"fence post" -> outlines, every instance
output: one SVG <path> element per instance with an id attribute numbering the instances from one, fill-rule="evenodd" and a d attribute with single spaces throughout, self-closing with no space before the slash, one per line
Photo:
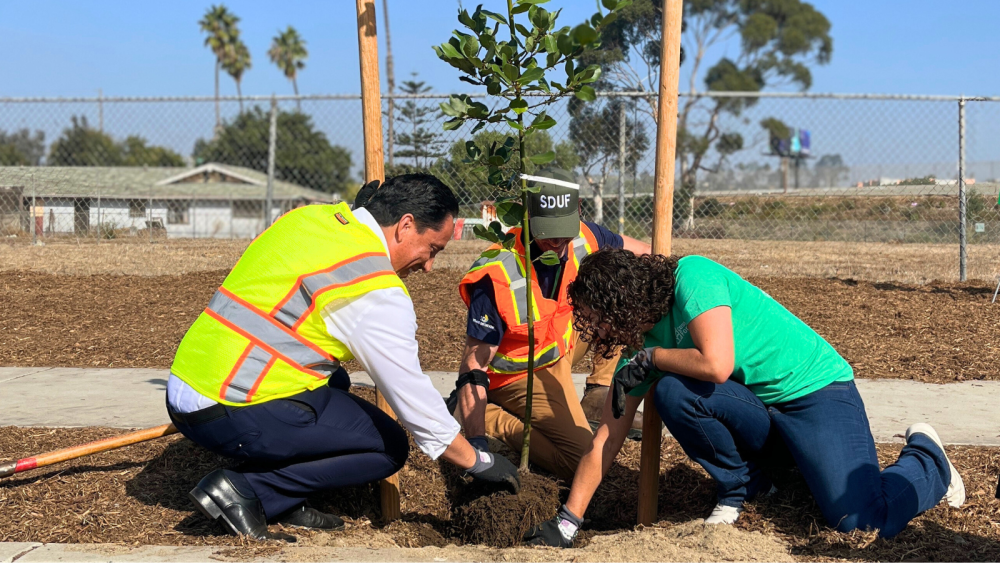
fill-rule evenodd
<path id="1" fill-rule="evenodd" d="M 34 180 L 33 170 L 30 175 L 32 188 L 31 211 L 31 215 L 30 226 L 32 234 L 32 244 L 37 245 L 37 219 L 36 215 L 37 211 L 36 204 L 36 200 L 37 192 Z"/>
<path id="2" fill-rule="evenodd" d="M 148 214 L 149 218 L 147 227 L 148 233 L 149 243 L 152 244 L 153 242 L 153 207 L 152 203 L 153 189 L 151 185 L 148 198 Z"/>
<path id="3" fill-rule="evenodd" d="M 624 235 L 625 231 L 625 189 L 624 185 L 626 153 L 626 116 L 625 99 L 623 98 L 620 103 L 619 122 L 619 158 L 618 201 L 619 222 L 618 235 Z"/>
<path id="4" fill-rule="evenodd" d="M 271 219 L 273 203 L 273 190 L 276 144 L 277 112 L 277 102 L 276 97 L 272 94 L 270 116 L 267 177 L 264 218 L 264 229 L 268 228 L 271 223 Z"/>
<path id="5" fill-rule="evenodd" d="M 97 200 L 96 223 L 96 228 L 94 231 L 96 234 L 97 244 L 101 244 L 100 243 L 102 236 L 101 209 L 102 204 L 101 191 L 101 187 L 97 187 Z"/>
<path id="6" fill-rule="evenodd" d="M 960 281 L 965 282 L 967 278 L 967 198 L 965 181 L 964 177 L 965 172 L 965 99 L 963 95 L 959 99 L 959 156 L 958 171 L 959 201 L 959 228 L 960 258 Z"/>

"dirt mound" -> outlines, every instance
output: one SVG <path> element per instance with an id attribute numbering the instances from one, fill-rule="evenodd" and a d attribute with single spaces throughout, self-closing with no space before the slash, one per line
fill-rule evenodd
<path id="1" fill-rule="evenodd" d="M 553 479 L 533 473 L 521 474 L 521 490 L 517 495 L 499 491 L 485 496 L 479 488 L 471 485 L 463 489 L 460 500 L 454 506 L 452 516 L 453 529 L 456 536 L 465 542 L 503 548 L 518 545 L 527 529 L 554 517 L 560 505 L 558 484 Z"/>

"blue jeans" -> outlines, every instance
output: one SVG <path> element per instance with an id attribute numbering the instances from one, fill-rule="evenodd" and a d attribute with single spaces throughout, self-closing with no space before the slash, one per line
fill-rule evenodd
<path id="1" fill-rule="evenodd" d="M 842 531 L 878 529 L 882 537 L 894 537 L 917 515 L 934 506 L 943 498 L 951 478 L 949 464 L 943 451 L 925 435 L 915 434 L 894 463 L 881 471 L 863 403 L 853 381 L 831 384 L 804 397 L 767 407 L 746 387 L 732 380 L 719 385 L 669 373 L 658 382 L 655 392 L 655 405 L 665 424 L 688 456 L 701 465 L 717 482 L 719 504 L 739 507 L 743 501 L 771 485 L 760 469 L 761 460 L 774 454 L 769 446 L 783 443 L 801 472 L 828 524 Z"/>
<path id="2" fill-rule="evenodd" d="M 408 437 L 400 425 L 372 404 L 347 392 L 350 382 L 345 372 L 337 372 L 327 385 L 289 397 L 241 407 L 226 407 L 226 416 L 195 426 L 175 423 L 183 435 L 213 452 L 242 462 L 234 471 L 243 475 L 261 501 L 267 518 L 272 518 L 300 505 L 312 494 L 324 490 L 363 484 L 390 476 L 402 468 L 409 453 Z"/>

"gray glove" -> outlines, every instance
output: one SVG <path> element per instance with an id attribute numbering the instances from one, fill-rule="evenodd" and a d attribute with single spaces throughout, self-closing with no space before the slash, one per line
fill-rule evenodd
<path id="1" fill-rule="evenodd" d="M 625 410 L 625 398 L 627 394 L 645 380 L 655 367 L 653 363 L 653 352 L 657 347 L 650 347 L 640 351 L 627 363 L 615 373 L 612 388 L 612 411 L 615 419 L 620 418 Z"/>
<path id="2" fill-rule="evenodd" d="M 520 483 L 517 468 L 505 457 L 485 451 L 476 450 L 476 461 L 472 468 L 467 469 L 466 473 L 477 480 L 501 486 L 501 488 L 510 488 L 514 494 L 519 493 Z"/>
<path id="3" fill-rule="evenodd" d="M 563 504 L 555 517 L 532 528 L 523 536 L 523 542 L 528 545 L 538 545 L 565 548 L 570 548 L 583 522 Z"/>

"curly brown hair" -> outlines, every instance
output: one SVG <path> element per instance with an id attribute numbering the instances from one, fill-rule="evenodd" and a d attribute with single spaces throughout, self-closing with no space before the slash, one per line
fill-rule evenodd
<path id="1" fill-rule="evenodd" d="M 637 350 L 643 347 L 643 327 L 659 322 L 669 311 L 674 302 L 676 257 L 651 254 L 638 256 L 628 250 L 608 248 L 591 254 L 582 261 L 576 279 L 568 286 L 568 296 L 574 309 L 574 327 L 595 353 L 609 360 L 621 349 Z M 589 316 L 583 313 L 585 308 Z"/>

